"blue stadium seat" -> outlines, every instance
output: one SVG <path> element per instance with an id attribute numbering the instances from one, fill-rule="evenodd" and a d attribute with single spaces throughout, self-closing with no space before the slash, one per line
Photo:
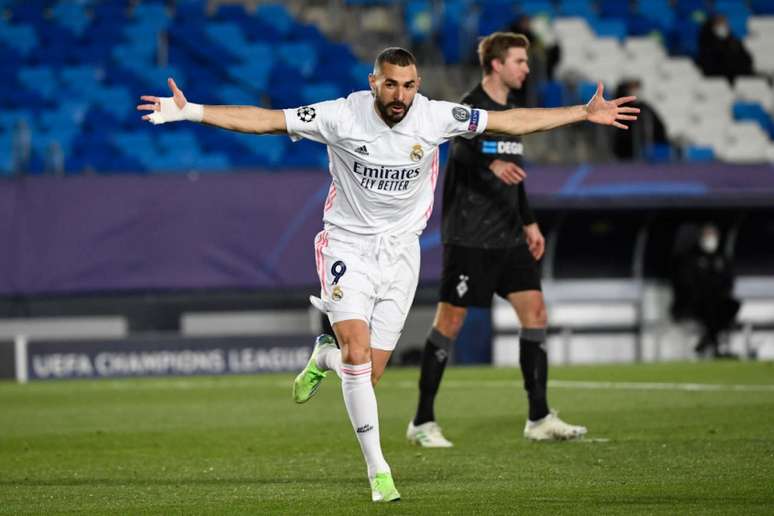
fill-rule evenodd
<path id="1" fill-rule="evenodd" d="M 639 2 L 636 13 L 650 20 L 656 24 L 663 33 L 668 34 L 674 26 L 677 19 L 674 9 L 668 0 L 649 0 L 646 2 Z"/>
<path id="2" fill-rule="evenodd" d="M 313 74 L 317 66 L 318 59 L 317 54 L 317 50 L 312 44 L 304 42 L 289 42 L 281 44 L 274 49 L 278 56 L 278 58 L 287 64 L 298 69 L 303 76 L 308 78 Z"/>
<path id="3" fill-rule="evenodd" d="M 675 5 L 675 9 L 679 17 L 688 17 L 692 16 L 695 12 L 700 11 L 704 11 L 706 8 L 706 4 L 705 0 L 676 0 Z"/>
<path id="4" fill-rule="evenodd" d="M 345 0 L 345 5 L 358 6 L 381 6 L 393 4 L 395 0 Z"/>
<path id="5" fill-rule="evenodd" d="M 11 134 L 7 132 L 0 132 L 0 177 L 8 177 L 12 175 L 14 163 L 13 144 L 13 138 Z"/>
<path id="6" fill-rule="evenodd" d="M 705 162 L 714 160 L 715 157 L 713 149 L 710 147 L 696 146 L 688 146 L 684 151 L 684 158 L 686 161 L 697 162 Z"/>
<path id="7" fill-rule="evenodd" d="M 599 19 L 591 22 L 591 27 L 598 37 L 611 37 L 623 41 L 628 35 L 627 25 L 622 20 L 604 19 Z"/>
<path id="8" fill-rule="evenodd" d="M 648 35 L 659 29 L 659 24 L 654 20 L 639 13 L 634 13 L 629 16 L 627 22 L 627 31 L 630 36 L 639 36 Z"/>
<path id="9" fill-rule="evenodd" d="M 46 65 L 42 65 L 34 67 L 26 67 L 19 70 L 18 75 L 19 82 L 25 87 L 33 91 L 46 99 L 52 99 L 58 95 L 59 90 L 59 86 L 54 69 Z"/>
<path id="10" fill-rule="evenodd" d="M 582 81 L 578 83 L 576 92 L 577 98 L 578 103 L 585 103 L 589 101 L 595 93 L 597 88 L 597 83 L 589 81 Z"/>
<path id="11" fill-rule="evenodd" d="M 66 66 L 60 69 L 59 74 L 62 85 L 70 91 L 89 92 L 93 91 L 99 84 L 101 77 L 104 76 L 104 71 L 92 65 L 81 65 L 79 66 Z M 88 98 L 88 93 L 82 96 Z"/>
<path id="12" fill-rule="evenodd" d="M 307 140 L 301 140 L 301 141 L 289 144 L 284 158 L 283 163 L 286 167 L 305 169 L 327 169 L 327 153 L 323 145 Z"/>
<path id="13" fill-rule="evenodd" d="M 617 0 L 600 0 L 599 5 L 599 13 L 602 18 L 616 18 L 624 22 L 627 20 L 631 13 L 629 2 Z"/>
<path id="14" fill-rule="evenodd" d="M 51 11 L 53 18 L 58 23 L 72 32 L 77 35 L 81 35 L 90 24 L 90 20 L 85 11 L 84 6 L 74 2 L 60 1 Z"/>
<path id="15" fill-rule="evenodd" d="M 667 45 L 671 53 L 681 55 L 687 55 L 695 57 L 698 53 L 698 39 L 700 30 L 700 26 L 691 18 L 677 20 L 673 30 L 668 34 Z"/>
<path id="16" fill-rule="evenodd" d="M 299 106 L 304 104 L 302 99 L 300 90 L 305 81 L 298 70 L 294 67 L 283 62 L 278 62 L 271 71 L 272 80 L 267 86 L 267 92 L 271 101 L 271 107 L 277 109 L 293 107 Z"/>
<path id="17" fill-rule="evenodd" d="M 234 167 L 227 155 L 223 153 L 213 153 L 201 155 L 195 165 L 196 170 L 204 172 L 225 172 L 229 171 Z"/>
<path id="18" fill-rule="evenodd" d="M 751 120 L 757 122 L 765 132 L 769 135 L 770 139 L 774 139 L 774 122 L 764 108 L 758 102 L 743 102 L 739 101 L 734 103 L 733 108 L 733 115 L 735 120 Z"/>
<path id="19" fill-rule="evenodd" d="M 170 17 L 165 6 L 157 3 L 142 2 L 135 6 L 132 12 L 132 17 L 135 21 L 135 23 L 143 26 L 152 27 L 153 29 L 160 30 L 166 28 L 170 22 Z"/>
<path id="20" fill-rule="evenodd" d="M 758 15 L 770 15 L 774 14 L 774 0 L 750 0 L 750 5 L 752 12 Z"/>
<path id="21" fill-rule="evenodd" d="M 445 63 L 450 64 L 456 64 L 460 62 L 463 51 L 462 46 L 464 21 L 472 6 L 470 0 L 452 0 L 444 3 L 441 17 L 439 23 L 440 27 L 438 33 L 439 40 Z"/>
<path id="22" fill-rule="evenodd" d="M 234 5 L 222 4 L 217 6 L 217 9 L 214 14 L 214 19 L 221 21 L 229 21 L 237 23 L 242 23 L 242 21 L 248 17 L 248 13 L 245 9 L 245 5 Z"/>
<path id="23" fill-rule="evenodd" d="M 250 85 L 256 91 L 265 91 L 269 82 L 269 78 L 273 63 L 269 60 L 256 60 L 245 64 L 230 66 L 228 72 L 232 81 L 240 81 Z"/>
<path id="24" fill-rule="evenodd" d="M 480 3 L 478 36 L 484 36 L 496 31 L 506 29 L 509 24 L 518 16 L 517 7 L 515 3 L 507 0 L 487 0 Z"/>
<path id="25" fill-rule="evenodd" d="M 561 82 L 557 81 L 547 81 L 541 85 L 540 92 L 540 107 L 560 107 L 565 105 L 564 96 L 564 88 Z"/>
<path id="26" fill-rule="evenodd" d="M 10 18 L 13 24 L 29 24 L 36 25 L 44 23 L 43 14 L 45 6 L 45 2 L 36 1 L 18 1 L 13 3 L 10 7 Z"/>
<path id="27" fill-rule="evenodd" d="M 199 150 L 199 146 L 198 141 L 193 132 L 183 129 L 163 131 L 159 136 L 159 146 L 162 152 L 174 152 L 183 149 L 194 149 Z"/>
<path id="28" fill-rule="evenodd" d="M 521 13 L 532 17 L 539 16 L 548 16 L 552 18 L 555 16 L 556 12 L 553 3 L 548 0 L 524 0 L 519 7 Z"/>
<path id="29" fill-rule="evenodd" d="M 139 131 L 135 132 L 115 133 L 110 136 L 110 141 L 120 150 L 124 150 L 129 155 L 142 151 L 153 152 L 157 151 L 156 139 L 154 135 L 147 131 Z"/>
<path id="30" fill-rule="evenodd" d="M 657 143 L 648 146 L 645 150 L 645 159 L 651 163 L 669 163 L 672 159 L 672 149 L 670 144 L 666 143 Z"/>
<path id="31" fill-rule="evenodd" d="M 311 104 L 328 100 L 336 99 L 342 96 L 342 92 L 336 83 L 330 82 L 324 82 L 304 85 L 301 89 L 301 96 L 304 104 Z"/>
<path id="32" fill-rule="evenodd" d="M 215 23 L 210 23 L 205 27 L 205 32 L 211 41 L 225 48 L 235 56 L 242 58 L 248 57 L 249 47 L 244 34 L 239 26 L 232 22 L 217 22 Z"/>
<path id="33" fill-rule="evenodd" d="M 351 65 L 347 79 L 350 83 L 351 87 L 355 91 L 368 88 L 367 76 L 373 71 L 373 64 L 367 63 L 356 62 Z"/>
<path id="34" fill-rule="evenodd" d="M 216 90 L 215 93 L 222 103 L 226 104 L 249 105 L 253 105 L 257 106 L 262 103 L 257 91 L 252 92 L 245 87 L 232 84 L 225 84 Z"/>
<path id="35" fill-rule="evenodd" d="M 253 166 L 258 166 L 274 168 L 282 164 L 285 153 L 285 148 L 289 141 L 286 135 L 264 135 L 260 136 L 243 134 L 235 134 L 234 137 L 241 143 L 244 148 L 249 150 L 256 158 L 253 162 Z"/>
<path id="36" fill-rule="evenodd" d="M 104 110 L 112 114 L 118 120 L 122 121 L 127 119 L 128 117 L 136 115 L 134 97 L 125 86 L 115 86 L 107 87 L 107 86 L 94 91 L 93 100 L 97 104 Z"/>
<path id="37" fill-rule="evenodd" d="M 589 21 L 593 20 L 596 16 L 596 9 L 594 4 L 589 0 L 560 0 L 557 13 L 560 16 L 581 17 Z"/>
<path id="38" fill-rule="evenodd" d="M 0 40 L 9 47 L 14 49 L 23 56 L 27 56 L 34 49 L 38 46 L 38 39 L 36 31 L 34 27 L 29 25 L 17 25 L 11 26 L 0 20 Z"/>
<path id="39" fill-rule="evenodd" d="M 288 36 L 296 24 L 296 22 L 284 7 L 278 4 L 262 4 L 257 9 L 255 14 L 256 18 L 263 20 L 266 25 L 271 25 L 276 29 L 277 33 L 283 36 Z"/>
<path id="40" fill-rule="evenodd" d="M 410 39 L 415 44 L 424 42 L 431 38 L 437 24 L 433 6 L 429 0 L 408 0 L 404 7 L 404 22 Z"/>

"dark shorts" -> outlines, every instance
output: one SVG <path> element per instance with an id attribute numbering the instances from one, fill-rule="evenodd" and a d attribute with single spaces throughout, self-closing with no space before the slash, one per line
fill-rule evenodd
<path id="1" fill-rule="evenodd" d="M 541 277 L 539 265 L 532 256 L 526 244 L 514 247 L 498 249 L 482 249 L 448 245 L 444 245 L 442 281 L 440 291 L 440 300 L 460 307 L 490 307 L 494 292 L 505 299 L 509 293 L 531 290 L 541 290 Z"/>

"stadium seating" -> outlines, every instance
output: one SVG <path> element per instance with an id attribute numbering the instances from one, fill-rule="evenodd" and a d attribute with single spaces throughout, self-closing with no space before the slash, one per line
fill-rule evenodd
<path id="1" fill-rule="evenodd" d="M 136 168 L 135 172 L 221 171 L 236 168 L 271 168 L 285 163 L 286 139 L 243 138 L 238 135 L 174 131 L 147 146 L 147 152 L 137 153 L 139 140 L 146 144 L 148 131 L 133 108 L 139 94 L 166 94 L 166 78 L 173 75 L 187 95 L 201 102 L 264 105 L 283 108 L 348 94 L 352 70 L 364 70 L 350 51 L 326 39 L 316 28 L 297 22 L 280 4 L 265 4 L 249 14 L 242 6 L 225 5 L 208 17 L 204 1 L 179 2 L 173 10 L 163 2 L 142 2 L 134 5 L 118 0 L 62 2 L 7 2 L 8 18 L 0 21 L 0 56 L 4 73 L 0 126 L 3 148 L 10 148 L 0 163 L 0 176 L 14 173 L 13 133 L 22 118 L 33 136 L 32 158 L 21 165 L 27 173 L 44 173 L 48 148 L 55 142 L 65 155 L 63 173 L 76 174 L 90 169 L 108 173 Z M 318 168 L 326 154 L 321 146 L 303 146 L 304 159 L 294 156 L 288 162 Z M 282 79 L 288 79 L 288 69 L 298 72 L 279 86 L 268 78 L 278 72 Z M 336 66 L 329 66 L 327 55 L 336 60 Z"/>
<path id="2" fill-rule="evenodd" d="M 147 131 L 132 107 L 139 93 L 165 94 L 165 78 L 173 74 L 188 96 L 201 102 L 289 107 L 341 96 L 362 86 L 370 64 L 358 61 L 348 45 L 329 40 L 316 27 L 297 21 L 281 3 L 262 3 L 252 11 L 241 5 L 214 3 L 212 12 L 204 0 L 188 0 L 174 3 L 157 1 L 95 0 L 2 1 L 6 16 L 0 19 L 0 127 L 1 143 L 11 149 L 0 161 L 0 176 L 15 174 L 15 166 L 31 173 L 45 173 L 48 152 L 55 148 L 64 153 L 64 174 L 78 174 L 90 169 L 109 174 L 116 167 L 140 167 L 134 172 L 227 170 L 237 168 L 315 167 L 326 160 L 321 146 L 290 146 L 287 141 L 243 139 L 236 135 L 193 130 L 194 147 L 183 155 L 166 150 L 160 155 L 138 156 L 123 137 L 109 138 L 99 133 L 131 134 Z M 559 43 L 562 58 L 556 71 L 559 81 L 539 84 L 539 99 L 548 107 L 581 100 L 600 79 L 610 92 L 624 78 L 640 78 L 644 87 L 643 96 L 662 117 L 674 146 L 683 151 L 653 153 L 653 159 L 714 157 L 738 161 L 739 153 L 751 151 L 742 161 L 766 160 L 774 154 L 771 129 L 774 112 L 774 3 L 770 0 L 643 0 L 628 2 L 609 0 L 450 0 L 441 6 L 425 0 L 407 0 L 401 3 L 407 35 L 414 45 L 437 44 L 447 64 L 465 63 L 478 35 L 505 28 L 522 14 L 538 18 L 542 28 L 538 35 Z M 696 54 L 699 25 L 711 11 L 727 15 L 733 33 L 743 39 L 759 76 L 738 78 L 732 89 L 703 77 L 690 58 Z M 30 157 L 14 161 L 14 130 L 23 118 L 33 141 Z M 344 6 L 365 9 L 396 3 L 388 0 L 348 0 Z M 755 120 L 761 131 L 736 127 L 721 128 L 735 121 Z M 753 137 L 754 143 L 739 141 L 740 134 Z M 693 131 L 699 120 L 708 126 Z"/>

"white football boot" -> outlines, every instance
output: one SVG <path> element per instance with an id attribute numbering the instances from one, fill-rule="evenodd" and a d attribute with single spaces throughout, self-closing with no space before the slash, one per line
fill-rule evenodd
<path id="1" fill-rule="evenodd" d="M 453 447 L 453 443 L 447 440 L 443 435 L 440 427 L 436 422 L 432 421 L 415 426 L 412 419 L 409 424 L 406 435 L 409 442 L 416 445 L 427 448 L 446 448 Z"/>
<path id="2" fill-rule="evenodd" d="M 542 441 L 552 441 L 581 439 L 587 432 L 587 428 L 583 426 L 572 425 L 565 422 L 558 417 L 558 413 L 552 410 L 547 416 L 537 421 L 527 421 L 524 430 L 524 437 L 531 440 Z"/>

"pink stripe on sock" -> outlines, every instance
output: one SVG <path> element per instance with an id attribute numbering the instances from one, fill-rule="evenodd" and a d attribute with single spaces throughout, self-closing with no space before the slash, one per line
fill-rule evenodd
<path id="1" fill-rule="evenodd" d="M 362 370 L 357 370 L 347 369 L 343 367 L 342 366 L 341 371 L 343 374 L 347 374 L 353 376 L 358 376 L 371 373 L 371 368 L 366 369 Z"/>

